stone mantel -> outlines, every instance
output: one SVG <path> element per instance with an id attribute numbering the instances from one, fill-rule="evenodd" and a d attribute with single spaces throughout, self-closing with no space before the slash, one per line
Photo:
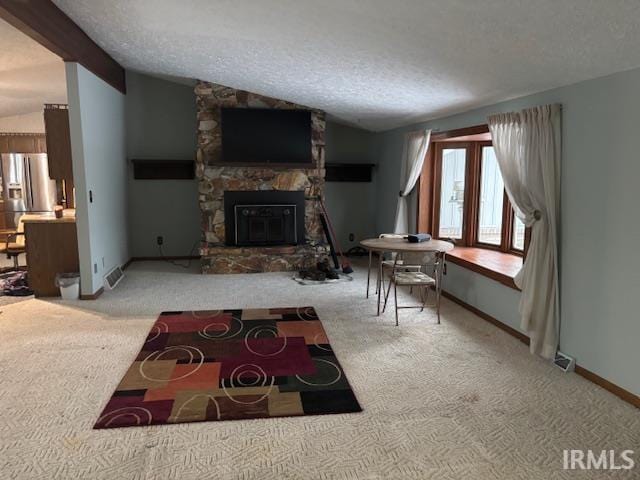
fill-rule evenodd
<path id="1" fill-rule="evenodd" d="M 199 81 L 195 87 L 198 122 L 198 147 L 196 161 L 196 173 L 199 183 L 199 201 L 202 218 L 203 242 L 200 249 L 203 273 L 230 273 L 297 270 L 313 265 L 319 256 L 324 255 L 327 251 L 316 198 L 324 198 L 324 181 L 325 113 L 288 102 L 207 82 Z M 221 165 L 222 141 L 220 118 L 221 107 L 252 108 L 302 109 L 310 110 L 312 123 L 311 147 L 313 167 L 294 168 L 255 166 L 239 166 Z M 223 197 L 225 190 L 247 191 L 270 190 L 304 191 L 306 196 L 305 209 L 306 243 L 297 246 L 240 248 L 225 246 L 225 229 Z"/>

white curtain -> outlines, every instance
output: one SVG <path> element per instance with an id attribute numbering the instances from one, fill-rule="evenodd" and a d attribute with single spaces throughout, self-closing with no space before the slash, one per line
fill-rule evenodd
<path id="1" fill-rule="evenodd" d="M 488 117 L 488 122 L 496 155 L 507 193 L 517 215 L 527 227 L 531 227 L 531 240 L 524 264 L 514 281 L 522 291 L 520 304 L 521 326 L 529 334 L 531 352 L 546 358 L 553 358 L 557 349 L 559 336 L 558 230 L 560 193 L 561 133 L 561 108 L 558 104 L 532 108 L 516 113 L 499 114 Z"/>
<path id="2" fill-rule="evenodd" d="M 406 135 L 404 144 L 401 168 L 400 183 L 400 189 L 396 212 L 393 233 L 409 233 L 409 213 L 407 197 L 413 189 L 421 173 L 426 154 L 428 150 L 430 141 L 431 130 L 424 130 L 422 131 L 411 132 Z"/>

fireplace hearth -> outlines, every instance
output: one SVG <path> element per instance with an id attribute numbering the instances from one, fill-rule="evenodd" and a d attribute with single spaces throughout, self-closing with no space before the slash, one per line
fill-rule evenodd
<path id="1" fill-rule="evenodd" d="M 305 197 L 303 191 L 224 191 L 225 226 L 225 243 L 229 246 L 274 246 L 297 245 L 304 243 L 305 239 L 304 219 Z"/>

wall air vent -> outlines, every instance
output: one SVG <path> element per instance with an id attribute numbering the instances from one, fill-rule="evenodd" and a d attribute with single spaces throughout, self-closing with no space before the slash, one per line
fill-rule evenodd
<path id="1" fill-rule="evenodd" d="M 554 364 L 566 373 L 569 372 L 574 371 L 575 367 L 575 359 L 557 350 L 554 362 Z"/>
<path id="2" fill-rule="evenodd" d="M 104 284 L 107 289 L 112 290 L 114 289 L 123 277 L 124 275 L 123 271 L 120 267 L 116 267 L 104 277 Z"/>

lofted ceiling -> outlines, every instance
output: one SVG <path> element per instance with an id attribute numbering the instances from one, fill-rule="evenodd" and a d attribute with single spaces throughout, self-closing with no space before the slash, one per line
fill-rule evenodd
<path id="1" fill-rule="evenodd" d="M 401 0 L 263 0 L 259 1 L 211 0 L 53 0 L 68 15 L 123 66 L 143 72 L 210 81 L 323 109 L 336 118 L 374 130 L 387 129 L 640 66 L 640 0 Z"/>
<path id="2" fill-rule="evenodd" d="M 42 111 L 44 103 L 66 103 L 66 83 L 64 65 L 63 61 L 58 57 L 15 28 L 4 21 L 0 19 L 0 118 L 27 114 Z"/>

